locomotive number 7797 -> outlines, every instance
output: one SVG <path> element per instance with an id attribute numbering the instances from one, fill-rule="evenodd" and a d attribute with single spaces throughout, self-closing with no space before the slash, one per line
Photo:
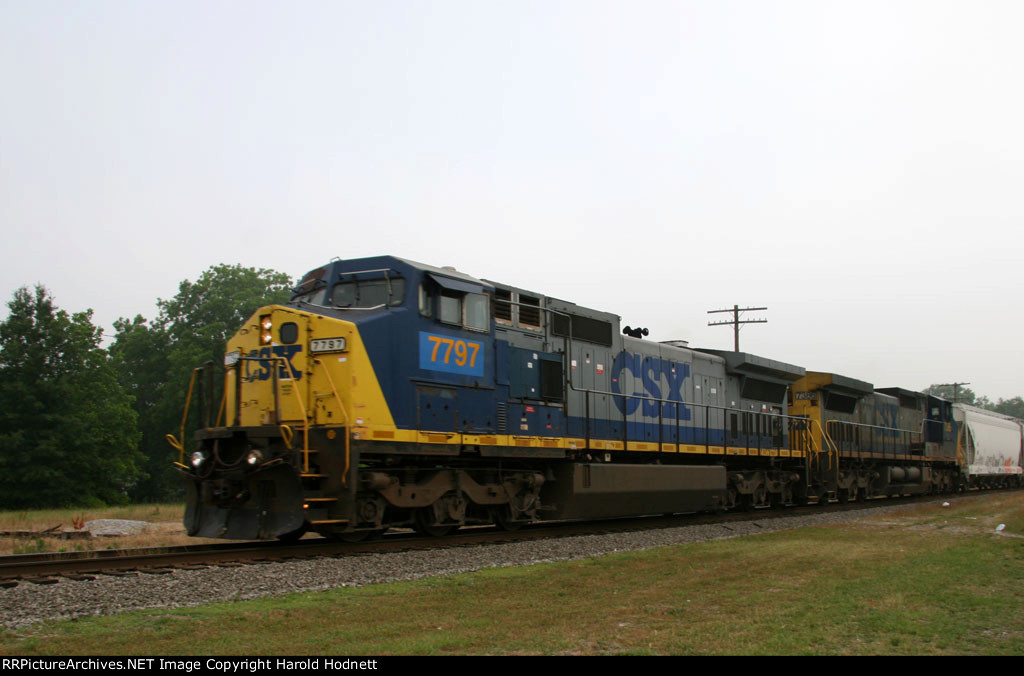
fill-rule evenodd
<path id="1" fill-rule="evenodd" d="M 434 335 L 429 335 L 428 340 L 434 344 L 430 362 L 438 363 L 438 355 L 441 345 L 447 345 L 447 349 L 444 354 L 443 364 L 449 364 L 452 352 L 454 346 L 455 358 L 455 364 L 459 366 L 465 366 L 468 358 L 470 368 L 475 368 L 476 357 L 480 347 L 480 343 L 470 342 Z M 468 354 L 471 348 L 472 354 Z"/>
<path id="2" fill-rule="evenodd" d="M 462 339 L 457 337 L 425 332 L 419 332 L 419 365 L 423 369 L 466 376 L 483 376 L 485 356 L 482 342 Z"/>

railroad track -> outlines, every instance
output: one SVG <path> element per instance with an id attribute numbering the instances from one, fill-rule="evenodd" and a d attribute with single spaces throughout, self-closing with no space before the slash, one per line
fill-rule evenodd
<path id="1" fill-rule="evenodd" d="M 489 545 L 552 538 L 560 538 L 712 524 L 718 524 L 728 531 L 730 523 L 767 521 L 778 518 L 803 516 L 936 500 L 942 496 L 918 496 L 913 498 L 875 499 L 860 503 L 817 505 L 709 515 L 671 515 L 596 521 L 530 524 L 517 531 L 505 531 L 490 527 L 469 527 L 443 538 L 425 537 L 412 532 L 400 531 L 386 534 L 378 539 L 353 544 L 322 538 L 310 538 L 290 543 L 267 541 L 75 552 L 29 554 L 0 557 L 0 585 L 7 586 L 22 583 L 51 584 L 66 579 L 89 579 L 99 575 L 162 574 L 177 569 L 217 566 L 237 566 L 253 563 L 325 556 L 338 557 L 445 548 Z"/>

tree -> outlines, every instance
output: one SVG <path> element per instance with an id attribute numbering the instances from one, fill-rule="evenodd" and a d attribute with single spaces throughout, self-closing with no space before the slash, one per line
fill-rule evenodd
<path id="1" fill-rule="evenodd" d="M 1021 419 L 1024 419 L 1024 399 L 1019 396 L 1005 400 L 1001 398 L 998 401 L 992 408 L 994 411 Z"/>
<path id="2" fill-rule="evenodd" d="M 116 372 L 100 343 L 103 332 L 91 323 L 91 310 L 70 315 L 56 308 L 45 287 L 37 286 L 33 292 L 21 287 L 8 304 L 11 314 L 0 325 L 0 505 L 7 509 L 124 503 L 132 486 L 141 477 L 136 420 L 130 398 L 119 385 Z"/>
<path id="3" fill-rule="evenodd" d="M 111 357 L 116 365 L 121 386 L 134 397 L 134 410 L 137 416 L 140 435 L 139 448 L 143 456 L 143 466 L 146 474 L 132 489 L 131 496 L 133 500 L 169 500 L 177 497 L 174 490 L 167 491 L 165 487 L 178 485 L 172 464 L 171 449 L 163 436 L 174 428 L 167 423 L 176 415 L 180 418 L 183 401 L 178 401 L 180 394 L 171 392 L 167 380 L 170 373 L 166 335 L 160 328 L 148 326 L 144 317 L 136 316 L 135 320 L 119 319 L 115 324 L 115 341 L 110 348 Z"/>
<path id="4" fill-rule="evenodd" d="M 175 298 L 158 301 L 159 314 L 151 323 L 139 315 L 132 320 L 124 318 L 115 323 L 116 337 L 111 352 L 121 373 L 121 384 L 134 395 L 142 437 L 141 448 L 146 456 L 147 480 L 138 484 L 133 495 L 136 499 L 160 500 L 177 498 L 181 493 L 181 484 L 171 464 L 178 456 L 164 438 L 168 432 L 178 436 L 191 370 L 212 359 L 215 365 L 222 365 L 226 342 L 261 305 L 287 302 L 292 284 L 289 275 L 270 270 L 223 264 L 209 268 L 194 282 L 184 280 Z M 182 442 L 187 440 L 195 428 L 194 418 Z"/>
<path id="5" fill-rule="evenodd" d="M 1019 396 L 1004 400 L 1000 398 L 994 403 L 986 395 L 976 396 L 974 392 L 968 388 L 960 387 L 957 391 L 957 402 L 971 405 L 1014 417 L 1024 419 L 1024 400 Z M 953 387 L 949 385 L 932 385 L 923 392 L 953 401 Z"/>
<path id="6" fill-rule="evenodd" d="M 976 405 L 976 395 L 971 389 L 963 386 L 943 385 L 933 384 L 924 390 L 924 394 L 940 397 L 953 402 L 955 393 L 955 402 L 971 405 Z"/>

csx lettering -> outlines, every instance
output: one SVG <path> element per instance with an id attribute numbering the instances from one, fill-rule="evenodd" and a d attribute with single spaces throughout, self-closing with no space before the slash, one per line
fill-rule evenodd
<path id="1" fill-rule="evenodd" d="M 642 403 L 643 407 L 642 412 L 645 417 L 659 417 L 659 402 L 653 400 L 667 400 L 671 402 L 683 402 L 682 386 L 690 374 L 690 365 L 666 361 L 657 357 L 621 352 L 614 361 L 611 368 L 612 382 L 612 391 L 617 394 L 630 394 L 634 397 L 615 397 L 616 405 L 624 414 L 629 415 L 635 413 Z M 624 371 L 629 371 L 642 385 L 644 392 L 623 392 L 620 387 Z M 663 417 L 675 419 L 677 404 L 664 403 L 660 412 Z M 691 419 L 690 408 L 678 405 L 678 418 L 682 421 Z M 663 378 L 667 386 L 667 390 L 663 393 L 661 385 Z"/>
<path id="2" fill-rule="evenodd" d="M 270 346 L 250 351 L 248 357 L 259 357 L 261 361 L 255 362 L 247 360 L 245 378 L 250 381 L 255 380 L 268 380 L 271 376 L 272 364 L 278 364 L 278 378 L 300 380 L 303 373 L 292 364 L 292 360 L 295 355 L 302 351 L 302 345 L 285 345 L 283 346 Z M 284 363 L 273 357 L 284 358 Z"/>

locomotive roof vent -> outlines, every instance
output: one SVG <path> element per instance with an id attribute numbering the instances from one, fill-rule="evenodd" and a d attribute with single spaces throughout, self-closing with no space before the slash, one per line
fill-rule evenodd
<path id="1" fill-rule="evenodd" d="M 688 348 L 689 342 L 685 340 L 668 340 L 666 341 L 659 341 L 663 344 L 675 347 L 684 348 Z"/>

